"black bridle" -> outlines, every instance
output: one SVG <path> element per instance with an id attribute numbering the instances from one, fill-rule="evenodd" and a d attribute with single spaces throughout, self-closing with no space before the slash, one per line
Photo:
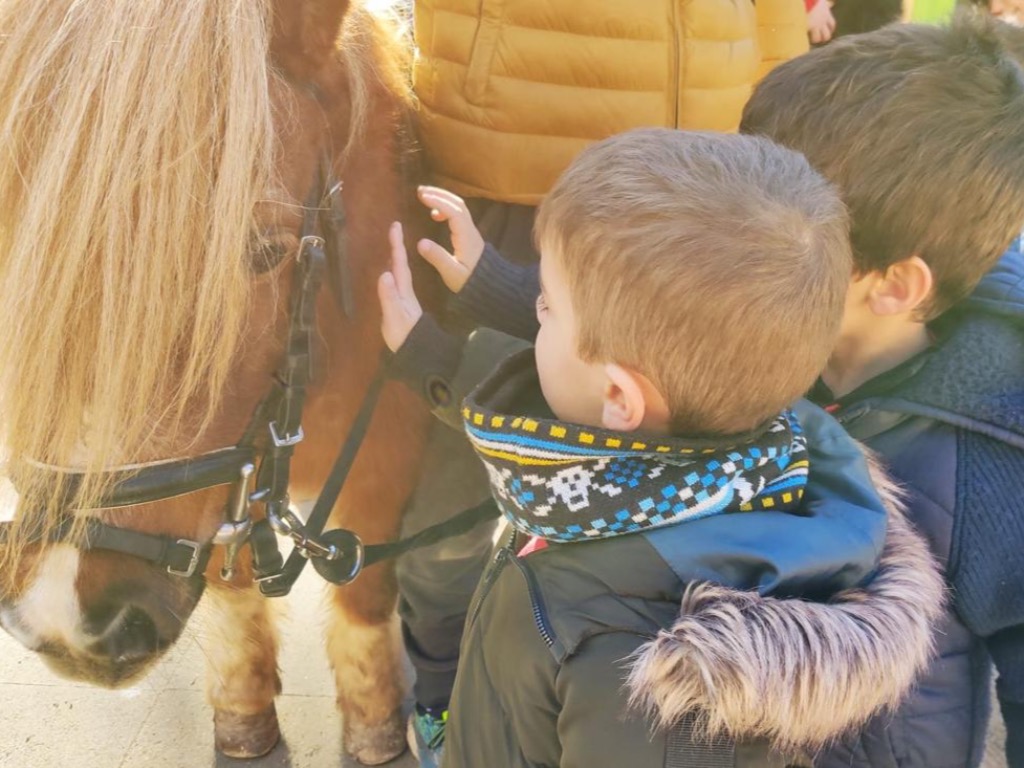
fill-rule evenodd
<path id="1" fill-rule="evenodd" d="M 316 302 L 328 265 L 331 271 L 331 288 L 347 317 L 354 313 L 341 185 L 324 161 L 306 207 L 291 285 L 287 342 L 267 395 L 262 399 L 238 444 L 188 458 L 107 471 L 107 492 L 94 504 L 95 508 L 122 508 L 167 499 L 227 484 L 232 485 L 223 521 L 212 539 L 204 542 L 130 530 L 89 517 L 78 545 L 79 549 L 112 551 L 143 559 L 183 578 L 202 578 L 215 545 L 227 548 L 221 579 L 232 579 L 237 555 L 245 544 L 251 547 L 254 576 L 264 596 L 286 596 L 310 559 L 321 576 L 334 584 L 347 584 L 370 564 L 463 532 L 498 513 L 492 502 L 482 504 L 406 539 L 388 544 L 365 546 L 354 532 L 343 529 L 323 531 L 362 443 L 386 377 L 386 365 L 382 364 L 367 390 L 348 435 L 306 523 L 289 509 L 290 462 L 295 448 L 304 438 L 301 421 L 307 390 L 312 381 L 313 341 Z M 66 515 L 65 522 L 47 535 L 51 541 L 65 541 L 72 528 L 73 513 Z M 73 499 L 82 475 L 53 468 L 64 475 L 67 499 Z M 286 562 L 278 549 L 277 534 L 291 538 L 294 548 Z M 251 513 L 254 504 L 263 504 L 265 514 L 255 521 Z"/>

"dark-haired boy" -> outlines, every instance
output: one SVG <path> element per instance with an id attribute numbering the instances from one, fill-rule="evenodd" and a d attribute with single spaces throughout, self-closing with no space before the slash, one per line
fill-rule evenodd
<path id="1" fill-rule="evenodd" d="M 1024 259 L 1012 252 L 966 301 L 1024 224 L 1024 31 L 964 14 L 949 27 L 899 26 L 841 41 L 780 67 L 761 83 L 747 106 L 742 127 L 801 152 L 838 187 L 851 212 L 855 268 L 839 343 L 811 397 L 832 411 L 849 432 L 879 453 L 907 492 L 911 517 L 928 536 L 935 554 L 945 563 L 952 607 L 937 635 L 940 654 L 905 705 L 818 759 L 816 765 L 834 767 L 963 768 L 980 764 L 987 724 L 991 658 L 998 671 L 998 696 L 1007 727 L 1007 755 L 1012 768 L 1024 766 L 1024 457 Z"/>

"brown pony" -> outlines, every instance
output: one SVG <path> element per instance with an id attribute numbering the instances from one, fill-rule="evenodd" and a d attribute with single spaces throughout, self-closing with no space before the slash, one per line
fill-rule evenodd
<path id="1" fill-rule="evenodd" d="M 343 183 L 356 311 L 347 318 L 327 291 L 318 298 L 319 374 L 302 418 L 306 436 L 292 461 L 292 497 L 315 495 L 350 425 L 382 352 L 374 285 L 387 260 L 386 232 L 408 191 L 399 165 L 409 102 L 400 40 L 350 0 L 5 0 L 0 9 L 0 301 L 5 319 L 0 339 L 0 455 L 21 498 L 2 551 L 0 623 L 62 674 L 102 685 L 119 686 L 137 678 L 177 639 L 203 591 L 203 580 L 182 578 L 131 556 L 75 547 L 89 516 L 123 528 L 209 543 L 222 520 L 228 486 L 119 509 L 92 509 L 107 490 L 108 470 L 197 455 L 237 443 L 268 386 L 285 341 L 289 291 L 304 206 L 325 157 Z M 366 764 L 382 763 L 404 750 L 398 641 L 394 628 L 395 581 L 391 565 L 375 565 L 347 587 L 333 589 L 327 643 L 336 678 L 346 750 Z M 246 559 L 226 582 L 219 548 L 206 569 L 206 594 L 225 644 L 208 648 L 208 696 L 214 709 L 217 748 L 234 757 L 264 754 L 279 738 L 273 700 L 279 691 L 275 631 Z M 354 529 L 368 544 L 393 538 L 418 465 L 426 416 L 408 394 L 387 386 L 330 525 Z M 69 508 L 79 509 L 69 537 L 48 545 L 49 534 L 68 519 L 66 472 L 80 476 Z"/>

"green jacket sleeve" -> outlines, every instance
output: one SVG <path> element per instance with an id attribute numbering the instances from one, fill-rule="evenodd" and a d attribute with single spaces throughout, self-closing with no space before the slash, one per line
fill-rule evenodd
<path id="1" fill-rule="evenodd" d="M 510 355 L 530 347 L 526 341 L 486 328 L 480 328 L 465 339 L 446 333 L 430 316 L 425 314 L 390 361 L 390 374 L 424 397 L 438 418 L 455 429 L 462 430 L 461 405 L 466 396 L 494 370 L 500 362 Z"/>
<path id="2" fill-rule="evenodd" d="M 627 660 L 647 638 L 628 632 L 615 632 L 595 636 L 587 640 L 578 651 L 563 663 L 556 681 L 556 693 L 562 705 L 557 724 L 562 753 L 560 768 L 592 768 L 596 766 L 629 766 L 633 768 L 663 768 L 670 765 L 698 768 L 709 765 L 730 765 L 736 768 L 782 768 L 789 763 L 783 755 L 771 751 L 766 741 L 736 743 L 727 739 L 714 746 L 694 731 L 691 723 L 680 723 L 668 729 L 659 729 L 653 721 L 634 709 L 628 708 L 625 684 Z"/>
<path id="3" fill-rule="evenodd" d="M 624 660 L 634 652 L 645 639 L 625 631 L 598 635 L 587 640 L 576 653 L 563 662 L 556 681 L 556 691 L 562 706 L 557 725 L 562 752 L 560 768 L 592 768 L 596 766 L 629 766 L 633 768 L 664 768 L 666 753 L 666 738 L 663 732 L 655 731 L 652 723 L 635 711 L 628 708 L 625 681 L 627 670 Z"/>

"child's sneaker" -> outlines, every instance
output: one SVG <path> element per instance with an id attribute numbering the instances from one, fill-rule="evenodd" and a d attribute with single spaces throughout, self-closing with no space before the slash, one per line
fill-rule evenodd
<path id="1" fill-rule="evenodd" d="M 410 749 L 419 762 L 421 768 L 438 768 L 441 760 L 445 735 L 445 730 L 449 714 L 447 709 L 440 710 L 424 708 L 417 703 L 414 713 L 410 716 L 407 733 L 407 739 Z"/>

